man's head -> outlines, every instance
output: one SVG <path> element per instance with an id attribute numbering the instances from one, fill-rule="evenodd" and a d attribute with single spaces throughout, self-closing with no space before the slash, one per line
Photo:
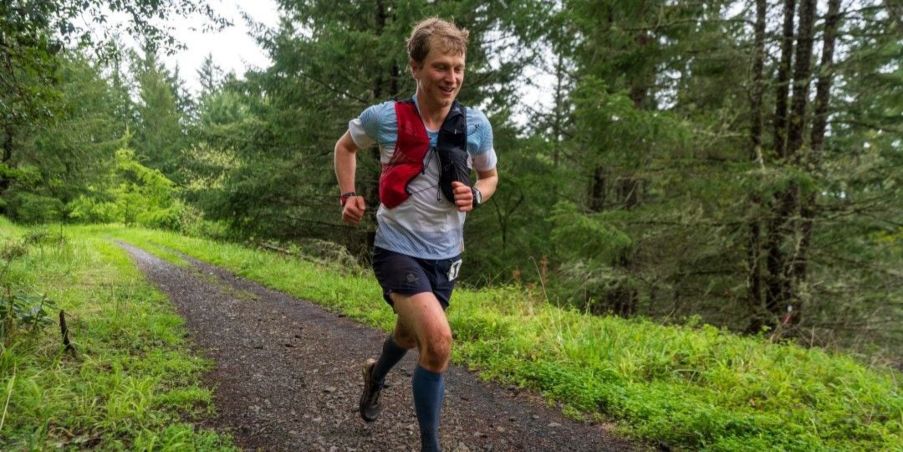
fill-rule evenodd
<path id="1" fill-rule="evenodd" d="M 443 108 L 449 106 L 456 97 L 463 83 L 465 56 L 468 37 L 468 32 L 459 28 L 452 23 L 436 18 L 429 18 L 420 22 L 415 26 L 407 43 L 407 47 L 412 75 L 417 82 L 418 97 L 429 108 Z"/>
<path id="2" fill-rule="evenodd" d="M 442 54 L 465 55 L 469 36 L 469 32 L 465 29 L 460 29 L 454 24 L 436 17 L 425 19 L 416 24 L 407 42 L 407 53 L 412 62 L 422 64 L 431 50 L 435 47 Z"/>

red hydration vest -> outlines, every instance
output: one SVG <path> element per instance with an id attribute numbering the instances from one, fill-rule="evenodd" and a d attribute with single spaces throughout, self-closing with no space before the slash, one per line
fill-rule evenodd
<path id="1" fill-rule="evenodd" d="M 428 134 L 413 100 L 395 101 L 395 109 L 397 121 L 397 139 L 392 158 L 388 163 L 383 165 L 379 183 L 379 197 L 382 204 L 391 209 L 399 205 L 409 198 L 408 185 L 419 175 L 425 173 L 424 160 L 431 147 Z M 455 100 L 441 127 L 436 148 L 440 164 L 440 179 L 439 188 L 448 200 L 453 201 L 451 182 L 457 180 L 469 186 L 470 181 L 466 149 L 466 117 L 463 107 Z"/>

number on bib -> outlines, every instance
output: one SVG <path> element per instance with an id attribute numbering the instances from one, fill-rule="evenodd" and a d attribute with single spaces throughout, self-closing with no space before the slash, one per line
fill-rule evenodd
<path id="1" fill-rule="evenodd" d="M 451 264 L 447 276 L 449 281 L 452 281 L 456 279 L 460 270 L 462 264 L 462 260 L 460 259 Z"/>

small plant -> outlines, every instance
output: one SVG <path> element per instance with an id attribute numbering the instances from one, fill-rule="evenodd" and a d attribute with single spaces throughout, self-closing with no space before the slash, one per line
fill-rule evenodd
<path id="1" fill-rule="evenodd" d="M 7 345 L 21 328 L 28 328 L 32 331 L 39 327 L 52 323 L 50 313 L 54 306 L 50 299 L 43 295 L 30 294 L 14 288 L 8 281 L 3 281 L 4 289 L 0 297 L 0 340 Z M 5 280 L 9 268 L 13 261 L 28 254 L 28 245 L 45 241 L 50 236 L 45 230 L 29 233 L 24 239 L 17 241 L 7 241 L 0 249 L 0 258 L 5 262 L 0 273 L 0 280 Z"/>
<path id="2" fill-rule="evenodd" d="M 6 261 L 6 265 L 8 268 L 9 263 L 15 259 L 24 256 L 27 252 L 27 246 L 21 241 L 14 241 L 8 240 L 0 249 L 0 259 Z"/>
<path id="3" fill-rule="evenodd" d="M 17 331 L 23 328 L 28 328 L 32 331 L 38 328 L 52 323 L 51 313 L 54 308 L 53 302 L 45 295 L 37 295 L 14 291 L 8 286 L 0 303 L 0 318 L 4 319 L 0 325 L 0 339 L 7 342 L 14 337 Z"/>
<path id="4" fill-rule="evenodd" d="M 42 245 L 46 244 L 55 245 L 61 245 L 65 243 L 66 239 L 62 230 L 62 225 L 60 225 L 60 229 L 58 233 L 53 232 L 47 228 L 37 229 L 27 232 L 23 237 L 21 242 L 24 246 L 33 245 Z"/>

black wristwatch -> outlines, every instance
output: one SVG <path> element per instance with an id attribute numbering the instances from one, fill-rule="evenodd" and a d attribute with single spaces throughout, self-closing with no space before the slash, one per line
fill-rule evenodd
<path id="1" fill-rule="evenodd" d="M 476 187 L 472 187 L 473 203 L 472 201 L 473 207 L 473 208 L 477 208 L 478 207 L 482 204 L 483 200 L 482 199 L 482 193 Z"/>

